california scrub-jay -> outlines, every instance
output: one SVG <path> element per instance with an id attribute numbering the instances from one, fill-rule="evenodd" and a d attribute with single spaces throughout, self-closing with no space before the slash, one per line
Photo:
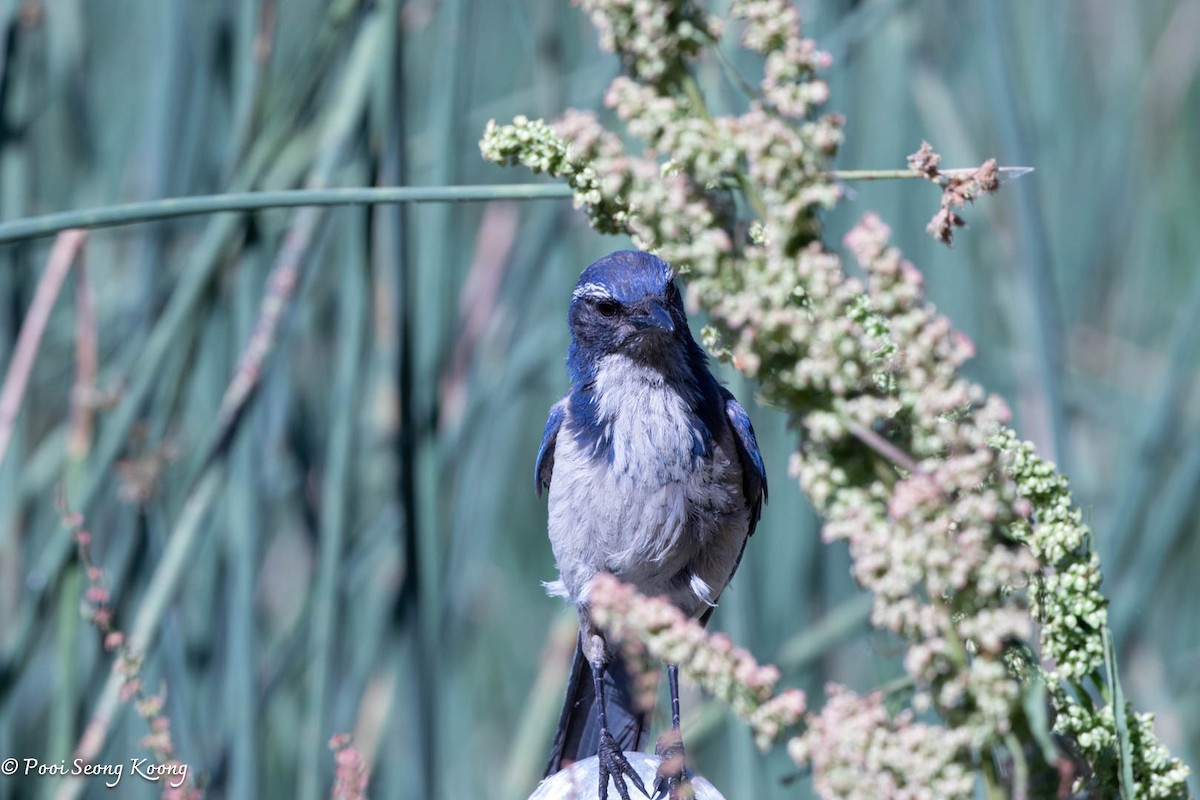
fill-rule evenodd
<path id="1" fill-rule="evenodd" d="M 664 595 L 691 617 L 705 622 L 737 567 L 767 495 L 766 475 L 751 423 L 740 403 L 708 372 L 706 354 L 693 339 L 671 266 L 654 255 L 635 251 L 617 251 L 585 268 L 573 293 L 567 320 L 572 337 L 567 362 L 571 388 L 551 409 L 536 464 L 536 489 L 549 488 L 549 534 L 560 578 L 547 585 L 551 594 L 566 598 L 579 609 L 580 637 L 547 775 L 569 762 L 598 754 L 600 763 L 599 798 L 606 800 L 609 775 L 623 800 L 630 800 L 625 775 L 645 794 L 645 787 L 622 753 L 638 747 L 646 726 L 646 714 L 634 708 L 624 667 L 600 631 L 591 624 L 587 608 L 591 579 L 604 570 L 635 586 L 645 595 Z M 668 665 L 675 750 L 660 755 L 679 755 L 677 774 L 661 775 L 656 787 L 659 794 L 670 794 L 683 778 L 679 721 L 678 666 Z"/>

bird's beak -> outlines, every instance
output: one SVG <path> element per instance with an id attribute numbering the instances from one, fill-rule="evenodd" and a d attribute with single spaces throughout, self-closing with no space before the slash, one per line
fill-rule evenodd
<path id="1" fill-rule="evenodd" d="M 650 303 L 645 309 L 645 313 L 631 317 L 630 322 L 641 331 L 657 330 L 667 333 L 673 333 L 675 329 L 675 324 L 668 310 L 658 303 Z"/>

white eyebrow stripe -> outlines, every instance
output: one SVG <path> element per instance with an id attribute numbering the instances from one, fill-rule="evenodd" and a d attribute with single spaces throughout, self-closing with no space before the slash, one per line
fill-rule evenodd
<path id="1" fill-rule="evenodd" d="M 574 290 L 572 295 L 573 299 L 585 298 L 594 299 L 613 299 L 610 291 L 605 287 L 599 284 L 589 282 L 579 286 Z"/>

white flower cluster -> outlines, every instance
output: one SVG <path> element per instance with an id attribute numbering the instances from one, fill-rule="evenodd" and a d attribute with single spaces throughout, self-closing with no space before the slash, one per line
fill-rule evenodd
<path id="1" fill-rule="evenodd" d="M 819 70 L 829 66 L 831 60 L 828 54 L 818 50 L 813 40 L 801 38 L 799 11 L 794 5 L 765 0 L 735 0 L 730 9 L 730 17 L 746 21 L 742 42 L 744 46 L 766 56 L 761 89 L 764 99 L 779 114 L 788 118 L 804 118 L 813 107 L 821 105 L 828 99 L 828 86 L 816 76 Z"/>
<path id="2" fill-rule="evenodd" d="M 821 796 L 849 800 L 877 800 L 882 797 L 909 800 L 955 800 L 975 797 L 975 778 L 965 765 L 970 755 L 970 743 L 960 730 L 915 722 L 911 711 L 890 717 L 885 707 L 883 695 L 878 692 L 862 697 L 832 683 L 827 689 L 826 703 L 819 714 L 809 715 L 807 732 L 789 742 L 789 753 L 798 763 L 811 765 L 814 776 L 814 787 Z"/>
<path id="3" fill-rule="evenodd" d="M 1132 754 L 1135 797 L 1150 800 L 1165 800 L 1189 796 L 1186 782 L 1191 770 L 1178 759 L 1173 757 L 1153 734 L 1153 714 L 1135 714 L 1127 706 L 1128 731 Z M 1111 704 L 1098 707 L 1085 705 L 1058 690 L 1052 693 L 1059 710 L 1055 728 L 1058 732 L 1071 738 L 1091 763 L 1113 760 L 1118 744 L 1116 720 Z M 1114 781 L 1102 786 L 1117 797 L 1117 786 Z M 1076 781 L 1073 791 L 1081 791 L 1087 788 L 1082 778 Z"/>
<path id="4" fill-rule="evenodd" d="M 685 73 L 687 61 L 720 35 L 720 19 L 705 14 L 693 0 L 573 0 L 574 4 L 588 13 L 599 33 L 601 46 L 607 51 L 617 54 L 627 72 L 639 80 L 653 84 L 669 84 Z"/>
<path id="5" fill-rule="evenodd" d="M 1057 710 L 1055 731 L 1071 737 L 1092 762 L 1111 758 L 1117 746 L 1117 725 L 1112 705 L 1081 700 L 1078 689 L 1087 678 L 1097 682 L 1105 659 L 1106 600 L 1099 591 L 1102 576 L 1098 557 L 1089 547 L 1091 532 L 1073 503 L 1068 480 L 1055 470 L 1055 465 L 1038 457 L 1031 443 L 1020 441 L 1012 431 L 1005 429 L 992 442 L 1002 454 L 1006 473 L 1015 481 L 1026 513 L 1012 523 L 1010 530 L 1035 553 L 1042 567 L 1031 595 L 1031 607 L 1041 627 L 1041 644 L 1046 682 L 1052 686 L 1051 697 Z M 1154 738 L 1151 714 L 1135 714 L 1129 709 L 1134 785 L 1138 797 L 1167 798 L 1186 796 L 1188 768 Z M 1077 688 L 1071 693 L 1059 686 L 1059 680 Z"/>
<path id="6" fill-rule="evenodd" d="M 1026 544 L 1044 567 L 1037 590 L 1031 593 L 1031 606 L 1040 624 L 1043 655 L 1059 678 L 1072 682 L 1079 682 L 1102 666 L 1104 659 L 1103 630 L 1107 619 L 1106 602 L 1099 590 L 1102 577 L 1097 556 L 1087 548 L 1091 530 L 1082 522 L 1081 512 L 1073 506 L 1068 481 L 1056 471 L 1054 465 L 1039 458 L 1030 443 L 1019 441 L 1013 432 L 1005 430 L 995 438 L 994 444 L 1005 455 L 1005 470 L 1016 483 L 1021 498 L 1027 502 L 1030 513 L 1014 521 L 1010 529 L 1016 537 Z"/>
<path id="7" fill-rule="evenodd" d="M 735 713 L 750 724 L 758 744 L 763 749 L 799 723 L 806 710 L 805 695 L 799 690 L 789 688 L 774 694 L 781 672 L 773 665 L 760 665 L 747 650 L 735 646 L 724 634 L 709 634 L 698 622 L 689 619 L 666 598 L 651 598 L 640 595 L 635 588 L 603 573 L 593 581 L 590 594 L 590 610 L 593 620 L 619 641 L 634 638 L 652 655 L 666 662 L 675 664 L 713 696 L 728 704 Z"/>
<path id="8" fill-rule="evenodd" d="M 617 159 L 621 151 L 620 142 L 611 134 L 599 135 L 584 146 L 576 145 L 576 150 L 583 150 L 582 154 L 569 152 L 568 144 L 560 134 L 542 120 L 530 120 L 523 116 L 517 116 L 510 125 L 500 126 L 493 120 L 488 123 L 480 143 L 481 153 L 485 160 L 508 166 L 520 164 L 535 172 L 565 178 L 572 188 L 575 207 L 585 209 L 591 224 L 599 231 L 609 233 L 624 233 L 627 222 L 627 210 L 620 201 L 611 199 L 617 196 L 620 187 L 614 187 L 607 172 L 602 176 L 596 165 L 603 152 Z M 561 123 L 566 130 L 595 131 L 587 122 L 595 117 L 580 111 L 566 116 Z"/>

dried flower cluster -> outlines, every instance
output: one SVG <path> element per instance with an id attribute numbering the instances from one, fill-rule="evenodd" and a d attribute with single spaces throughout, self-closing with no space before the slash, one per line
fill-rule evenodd
<path id="1" fill-rule="evenodd" d="M 822 246 L 816 212 L 839 199 L 827 166 L 841 139 L 841 118 L 815 113 L 828 91 L 815 72 L 828 61 L 801 33 L 796 9 L 784 0 L 735 1 L 724 24 L 705 18 L 706 30 L 739 29 L 741 45 L 766 55 L 765 77 L 742 115 L 711 118 L 686 65 L 700 56 L 689 34 L 654 42 L 671 79 L 651 77 L 639 66 L 613 82 L 605 101 L 645 148 L 634 155 L 589 112 L 569 112 L 554 128 L 519 118 L 510 126 L 489 125 L 480 146 L 486 159 L 505 164 L 522 163 L 567 179 L 596 229 L 629 234 L 640 247 L 655 250 L 688 277 L 689 302 L 705 307 L 714 324 L 704 335 L 706 346 L 758 381 L 765 400 L 794 414 L 805 434 L 792 462 L 793 474 L 825 517 L 824 538 L 848 541 L 857 579 L 874 593 L 873 622 L 908 641 L 905 669 L 919 687 L 914 703 L 935 709 L 947 726 L 916 724 L 908 711 L 891 717 L 878 698 L 833 689 L 825 711 L 807 715 L 808 731 L 790 750 L 814 769 L 814 780 L 825 796 L 970 797 L 979 761 L 1006 750 L 1014 733 L 1028 728 L 1021 701 L 1034 626 L 1029 603 L 1040 622 L 1050 681 L 1067 680 L 1072 691 L 1051 691 L 1060 702 L 1059 730 L 1077 736 L 1086 732 L 1077 711 L 1107 708 L 1101 691 L 1084 700 L 1077 679 L 1098 674 L 1095 632 L 1104 624 L 1095 558 L 1087 553 L 1062 479 L 1006 437 L 1007 406 L 958 374 L 974 346 L 924 299 L 921 273 L 888 244 L 889 229 L 869 214 L 844 242 L 865 276 L 848 276 L 840 257 Z M 593 592 L 599 623 L 645 636 L 653 655 L 734 676 L 741 688 L 717 683 L 716 693 L 736 706 L 757 693 L 757 672 L 738 673 L 722 640 L 715 645 L 663 607 L 641 605 L 625 590 L 601 582 Z M 910 164 L 944 188 L 941 239 L 960 223 L 954 210 L 997 184 L 994 161 L 969 174 L 940 172 L 937 155 L 924 145 Z M 617 32 L 697 13 L 690 3 L 663 0 L 588 0 L 586 7 L 602 31 Z M 1135 749 L 1137 785 L 1149 796 L 1184 796 L 1183 768 L 1156 745 L 1147 721 L 1138 717 L 1130 738 L 1145 737 Z M 1081 748 L 1093 767 L 1095 789 L 1111 793 L 1121 780 L 1115 739 L 1094 736 Z M 627 63 L 642 57 L 645 42 L 604 39 Z M 984 778 L 997 791 L 998 771 L 983 769 Z"/>
<path id="2" fill-rule="evenodd" d="M 594 580 L 590 597 L 590 609 L 593 621 L 619 640 L 635 638 L 658 660 L 679 665 L 685 673 L 713 696 L 728 704 L 737 715 L 749 723 L 760 747 L 765 748 L 800 721 L 806 709 L 805 695 L 797 689 L 787 689 L 776 696 L 775 688 L 780 678 L 779 670 L 771 665 L 759 665 L 749 652 L 733 645 L 726 635 L 707 633 L 699 623 L 689 619 L 675 606 L 664 598 L 650 598 L 639 595 L 635 588 L 603 573 Z"/>
<path id="3" fill-rule="evenodd" d="M 336 767 L 335 781 L 331 791 L 331 800 L 363 800 L 366 796 L 366 791 L 369 780 L 368 768 L 361 754 L 353 744 L 350 734 L 342 733 L 332 736 L 328 744 L 334 755 Z"/>
<path id="4" fill-rule="evenodd" d="M 940 170 L 940 157 L 926 140 L 916 152 L 907 157 L 909 168 L 920 173 L 928 179 L 943 188 L 940 210 L 934 215 L 926 229 L 935 239 L 947 245 L 952 243 L 954 228 L 966 226 L 966 221 L 956 212 L 980 195 L 997 191 L 999 187 L 999 172 L 995 159 L 988 159 L 977 170 L 944 172 Z"/>
<path id="5" fill-rule="evenodd" d="M 114 653 L 113 670 L 124 679 L 120 691 L 120 702 L 132 703 L 138 716 L 147 721 L 150 731 L 140 739 L 140 745 L 152 753 L 157 763 L 170 769 L 171 774 L 186 774 L 186 768 L 176 757 L 170 729 L 170 719 L 164 711 L 166 698 L 165 688 L 154 694 L 147 691 L 141 678 L 142 656 L 130 647 L 124 634 L 114 623 L 110 594 L 104 583 L 104 574 L 91 558 L 91 534 L 85 527 L 81 514 L 66 511 L 65 500 L 60 499 L 63 523 L 70 531 L 88 581 L 83 600 L 83 614 L 102 634 L 104 650 Z M 163 781 L 163 797 L 167 800 L 200 800 L 204 795 L 195 785 L 189 786 L 183 782 L 173 786 L 170 781 Z M 77 755 L 84 758 L 97 738 L 91 730 L 84 732 Z"/>

